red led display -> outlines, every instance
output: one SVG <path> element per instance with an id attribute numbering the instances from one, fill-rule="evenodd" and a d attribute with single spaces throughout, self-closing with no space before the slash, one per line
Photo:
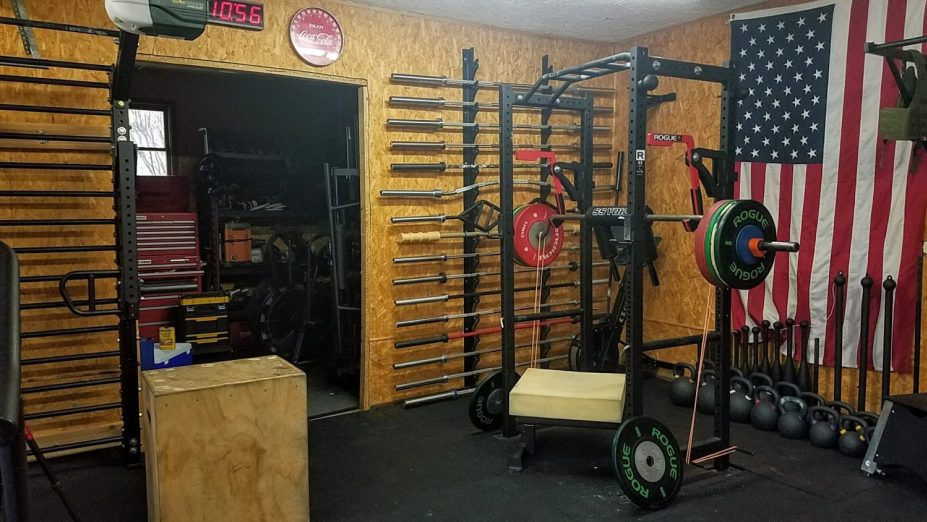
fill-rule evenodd
<path id="1" fill-rule="evenodd" d="M 210 24 L 224 25 L 254 30 L 264 30 L 264 5 L 256 2 L 236 0 L 210 0 L 211 3 L 208 18 Z"/>

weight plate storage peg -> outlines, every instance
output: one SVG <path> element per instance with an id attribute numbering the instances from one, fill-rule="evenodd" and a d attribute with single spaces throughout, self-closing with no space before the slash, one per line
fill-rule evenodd
<path id="1" fill-rule="evenodd" d="M 683 477 L 683 467 L 678 444 L 669 430 L 662 424 L 654 419 L 642 416 L 632 418 L 622 423 L 613 439 L 611 457 L 612 468 L 623 491 L 633 503 L 643 508 L 653 510 L 661 509 L 669 505 L 677 495 L 682 485 Z"/>
<path id="2" fill-rule="evenodd" d="M 500 427 L 503 419 L 503 403 L 502 372 L 495 372 L 482 381 L 477 387 L 471 398 L 468 411 L 470 420 L 474 426 L 484 431 L 492 431 Z"/>

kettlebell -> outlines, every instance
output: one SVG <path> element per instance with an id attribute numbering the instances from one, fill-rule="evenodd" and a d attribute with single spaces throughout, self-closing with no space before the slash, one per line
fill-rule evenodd
<path id="1" fill-rule="evenodd" d="M 838 426 L 840 416 L 835 409 L 827 406 L 814 406 L 809 409 L 808 419 L 811 425 L 809 429 L 808 436 L 813 446 L 821 448 L 835 448 L 839 437 Z"/>
<path id="2" fill-rule="evenodd" d="M 841 417 L 839 423 L 840 426 L 838 444 L 838 451 L 843 455 L 854 458 L 860 458 L 866 453 L 867 445 L 865 434 L 865 430 L 868 426 L 868 422 L 857 416 L 847 415 Z"/>
<path id="3" fill-rule="evenodd" d="M 775 384 L 775 388 L 780 395 L 780 397 L 788 396 L 799 397 L 801 390 L 796 384 L 789 382 L 784 381 L 780 381 Z"/>
<path id="4" fill-rule="evenodd" d="M 674 380 L 671 385 L 670 390 L 670 397 L 673 404 L 684 407 L 691 407 L 694 399 L 695 389 L 695 383 L 693 379 L 696 370 L 693 365 L 687 363 L 677 362 L 673 369 Z M 689 377 L 685 375 L 687 369 L 689 373 Z"/>
<path id="5" fill-rule="evenodd" d="M 837 411 L 840 416 L 856 416 L 856 411 L 854 407 L 848 403 L 840 401 L 828 401 L 824 404 L 830 407 Z"/>
<path id="6" fill-rule="evenodd" d="M 769 387 L 774 387 L 774 382 L 770 376 L 759 372 L 755 372 L 750 374 L 749 378 L 754 387 L 761 385 L 765 385 Z"/>
<path id="7" fill-rule="evenodd" d="M 742 377 L 731 377 L 730 416 L 732 421 L 740 423 L 750 423 L 750 413 L 754 405 L 753 398 L 753 393 L 754 387 L 748 380 Z"/>
<path id="8" fill-rule="evenodd" d="M 799 397 L 792 395 L 781 396 L 779 406 L 781 413 L 777 423 L 777 429 L 781 436 L 790 439 L 802 439 L 807 437 L 809 427 L 805 418 L 808 408 L 807 404 Z"/>
<path id="9" fill-rule="evenodd" d="M 750 413 L 750 419 L 752 424 L 755 428 L 767 431 L 773 431 L 777 429 L 777 425 L 779 414 L 778 403 L 780 398 L 778 393 L 772 387 L 764 385 L 754 387 L 754 405 Z"/>
<path id="10" fill-rule="evenodd" d="M 715 409 L 715 388 L 717 385 L 716 375 L 714 370 L 709 369 L 703 371 L 697 402 L 697 409 L 700 413 L 707 414 L 713 414 Z"/>

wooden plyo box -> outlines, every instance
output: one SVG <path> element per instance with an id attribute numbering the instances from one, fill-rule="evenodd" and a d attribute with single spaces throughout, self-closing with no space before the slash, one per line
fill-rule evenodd
<path id="1" fill-rule="evenodd" d="M 149 521 L 291 521 L 306 522 L 309 517 L 307 403 L 305 374 L 278 356 L 256 358 L 143 372 L 142 387 L 145 407 L 142 418 L 147 480 Z"/>

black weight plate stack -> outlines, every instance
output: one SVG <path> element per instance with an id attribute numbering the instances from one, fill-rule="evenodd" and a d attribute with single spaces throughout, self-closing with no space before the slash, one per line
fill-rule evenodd
<path id="1" fill-rule="evenodd" d="M 503 419 L 503 403 L 502 372 L 494 372 L 478 384 L 470 402 L 468 410 L 470 420 L 474 426 L 484 431 L 492 431 L 500 427 Z"/>
<path id="2" fill-rule="evenodd" d="M 683 465 L 678 444 L 669 430 L 662 424 L 654 419 L 642 416 L 632 418 L 622 423 L 613 440 L 612 447 L 612 468 L 624 492 L 631 501 L 642 508 L 653 510 L 662 509 L 671 503 L 680 490 L 683 479 Z"/>

